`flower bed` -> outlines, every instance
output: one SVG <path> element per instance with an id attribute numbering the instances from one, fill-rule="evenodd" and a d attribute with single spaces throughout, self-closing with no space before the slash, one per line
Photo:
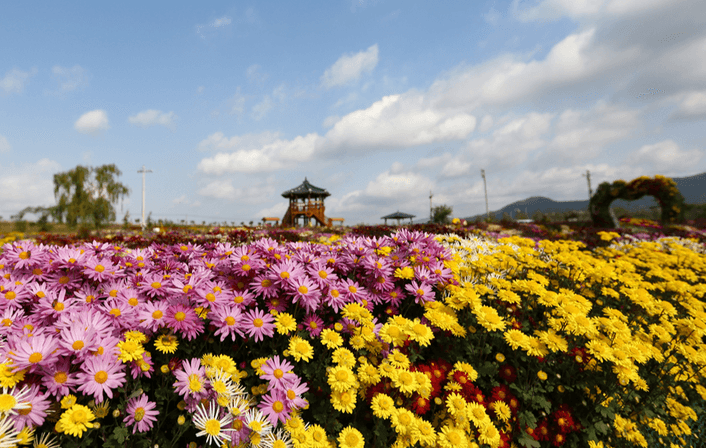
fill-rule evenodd
<path id="1" fill-rule="evenodd" d="M 501 446 L 644 446 L 654 433 L 661 437 L 686 437 L 697 414 L 688 401 L 706 397 L 703 379 L 705 319 L 703 245 L 679 238 L 611 243 L 620 234 L 599 232 L 600 244 L 591 252 L 581 242 L 532 240 L 515 236 L 495 240 L 478 235 L 435 235 L 402 229 L 388 236 L 327 235 L 320 244 L 238 236 L 251 242 L 153 243 L 137 250 L 100 242 L 55 246 L 23 241 L 6 244 L 0 261 L 3 278 L 0 291 L 2 348 L 0 445 L 34 440 L 44 446 L 200 446 L 312 447 Z"/>

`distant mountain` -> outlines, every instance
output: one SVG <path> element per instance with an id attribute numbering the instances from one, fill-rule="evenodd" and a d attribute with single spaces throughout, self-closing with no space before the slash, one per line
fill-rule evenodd
<path id="1" fill-rule="evenodd" d="M 589 200 L 577 201 L 555 201 L 545 197 L 537 196 L 514 202 L 498 210 L 490 211 L 499 221 L 505 212 L 514 217 L 519 209 L 531 217 L 536 211 L 553 212 L 584 211 L 588 209 Z M 672 178 L 676 183 L 680 192 L 684 197 L 687 204 L 706 204 L 706 172 L 696 175 L 680 178 Z M 631 211 L 643 210 L 659 205 L 653 196 L 643 196 L 640 200 L 627 201 L 620 199 L 612 202 L 611 207 L 619 207 Z M 483 218 L 487 215 L 483 213 L 465 219 L 470 222 L 478 218 Z"/>

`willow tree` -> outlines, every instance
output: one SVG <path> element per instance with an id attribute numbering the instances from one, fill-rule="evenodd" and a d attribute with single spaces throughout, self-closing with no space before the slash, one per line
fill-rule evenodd
<path id="1" fill-rule="evenodd" d="M 79 166 L 66 172 L 54 174 L 54 192 L 57 204 L 52 210 L 53 217 L 60 223 L 66 222 L 70 227 L 91 225 L 98 229 L 106 223 L 114 221 L 116 216 L 114 205 L 129 194 L 129 189 L 117 180 L 122 172 L 113 164 L 96 167 Z"/>

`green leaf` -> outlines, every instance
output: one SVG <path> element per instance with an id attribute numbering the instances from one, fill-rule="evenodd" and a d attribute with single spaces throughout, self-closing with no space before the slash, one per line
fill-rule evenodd
<path id="1" fill-rule="evenodd" d="M 528 434 L 524 432 L 523 432 L 521 436 L 518 438 L 518 442 L 521 446 L 528 447 L 538 448 L 540 447 L 540 443 L 533 438 Z"/>
<path id="2" fill-rule="evenodd" d="M 119 444 L 123 444 L 128 437 L 128 431 L 126 427 L 117 426 L 114 430 L 113 435 L 113 436 Z"/>
<path id="3" fill-rule="evenodd" d="M 600 421 L 594 424 L 594 426 L 598 432 L 605 435 L 606 434 L 609 432 L 609 428 L 604 422 Z"/>
<path id="4" fill-rule="evenodd" d="M 521 411 L 518 415 L 520 425 L 524 427 L 524 426 L 534 428 L 537 426 L 537 420 L 535 416 L 532 412 L 526 411 Z"/>

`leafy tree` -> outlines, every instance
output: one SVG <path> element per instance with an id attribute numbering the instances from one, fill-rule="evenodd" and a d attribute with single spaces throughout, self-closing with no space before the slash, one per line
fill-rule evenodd
<path id="1" fill-rule="evenodd" d="M 443 204 L 432 208 L 432 223 L 450 223 L 450 218 L 453 212 L 453 207 Z"/>
<path id="2" fill-rule="evenodd" d="M 119 169 L 113 164 L 96 167 L 85 167 L 80 165 L 70 171 L 54 174 L 54 193 L 58 204 L 52 208 L 52 215 L 59 222 L 66 222 L 71 228 L 79 224 L 83 226 L 91 224 L 97 229 L 106 223 L 114 221 L 116 216 L 114 204 L 129 194 L 129 189 L 115 179 L 122 174 Z"/>

